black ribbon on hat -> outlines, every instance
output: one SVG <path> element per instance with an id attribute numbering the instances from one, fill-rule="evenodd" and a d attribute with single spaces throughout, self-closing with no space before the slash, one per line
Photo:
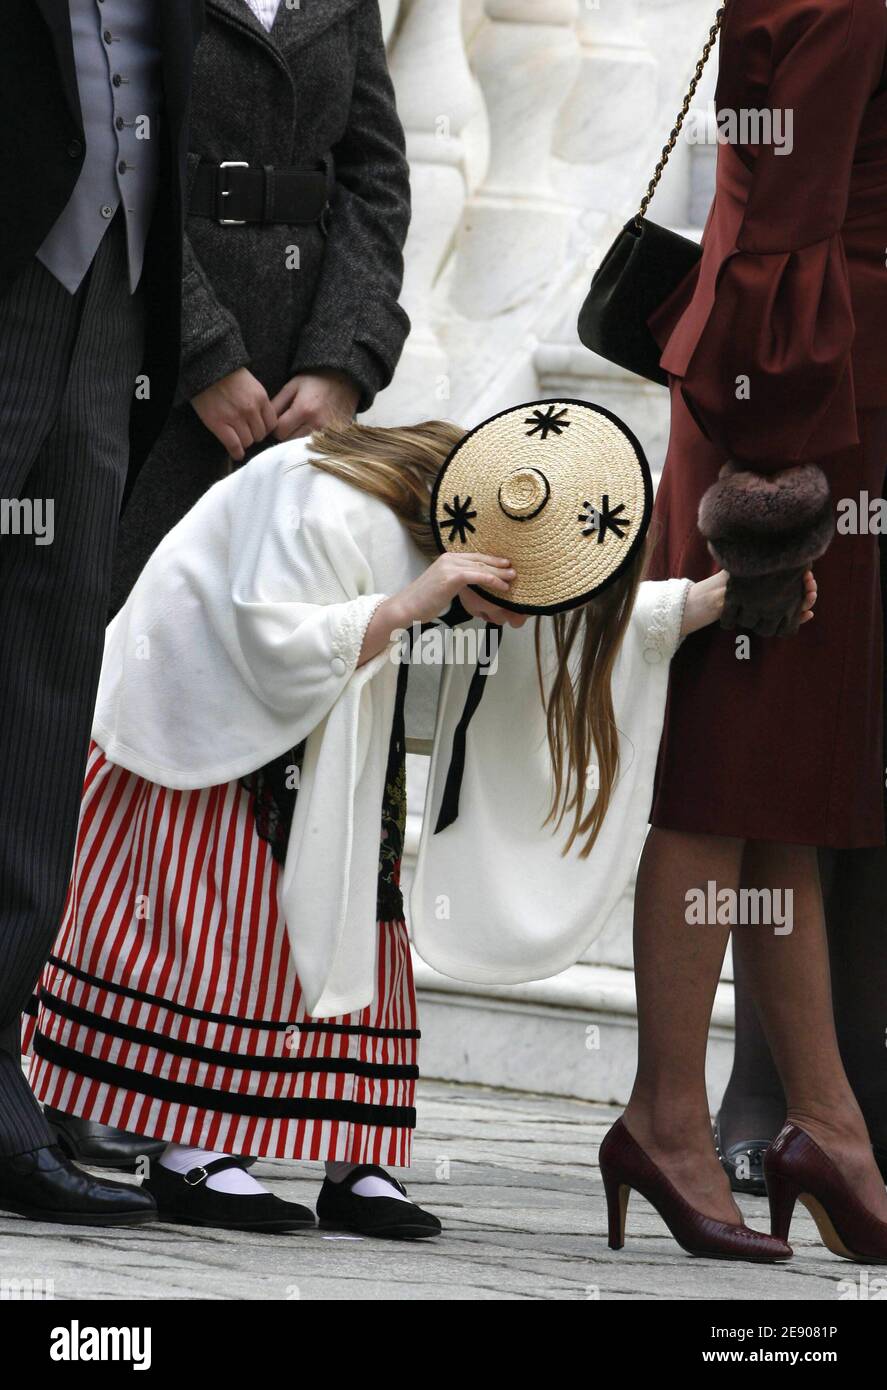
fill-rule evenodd
<path id="1" fill-rule="evenodd" d="M 485 683 L 488 678 L 489 662 L 479 659 L 472 675 L 462 714 L 454 731 L 450 761 L 434 834 L 440 833 L 457 819 L 459 811 L 459 802 L 465 763 L 467 731 L 481 700 Z M 472 618 L 456 599 L 441 621 L 451 627 Z M 497 645 L 503 629 L 499 625 L 487 623 L 485 629 L 487 636 L 487 651 L 489 651 L 489 634 L 495 630 Z"/>

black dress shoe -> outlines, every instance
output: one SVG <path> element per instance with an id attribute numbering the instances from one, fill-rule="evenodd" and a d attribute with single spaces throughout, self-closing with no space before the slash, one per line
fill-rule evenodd
<path id="1" fill-rule="evenodd" d="M 44 1106 L 44 1115 L 57 1138 L 58 1145 L 68 1157 L 90 1165 L 136 1172 L 139 1159 L 153 1160 L 160 1157 L 166 1147 L 166 1141 L 153 1139 L 91 1121 Z M 243 1167 L 250 1167 L 257 1161 L 254 1157 L 242 1157 Z"/>
<path id="2" fill-rule="evenodd" d="M 321 1228 L 350 1231 L 367 1236 L 392 1239 L 422 1239 L 441 1234 L 442 1226 L 438 1219 L 412 1202 L 381 1196 L 366 1197 L 353 1193 L 353 1186 L 367 1175 L 379 1177 L 405 1195 L 407 1190 L 382 1168 L 374 1165 L 363 1165 L 356 1168 L 340 1183 L 325 1179 L 317 1203 L 317 1213 Z"/>
<path id="3" fill-rule="evenodd" d="M 717 1156 L 730 1181 L 731 1190 L 738 1193 L 766 1197 L 767 1191 L 764 1177 L 763 1158 L 771 1140 L 742 1140 L 725 1149 L 722 1142 L 719 1125 L 716 1121 L 714 1128 L 714 1139 Z"/>
<path id="4" fill-rule="evenodd" d="M 272 1193 L 240 1194 L 218 1191 L 207 1187 L 206 1179 L 214 1174 L 232 1168 L 245 1168 L 248 1163 L 239 1157 L 227 1156 L 180 1175 L 158 1163 L 152 1164 L 151 1175 L 142 1185 L 155 1198 L 161 1219 L 172 1223 L 273 1233 L 296 1231 L 316 1226 L 314 1214 L 306 1207 L 280 1199 Z"/>
<path id="5" fill-rule="evenodd" d="M 138 1159 L 157 1159 L 166 1147 L 165 1142 L 144 1137 L 44 1106 L 44 1116 L 56 1136 L 58 1145 L 68 1157 L 86 1163 L 102 1167 L 136 1171 Z"/>
<path id="6" fill-rule="evenodd" d="M 73 1165 L 57 1146 L 48 1146 L 19 1155 L 0 1158 L 0 1210 L 13 1212 L 39 1221 L 96 1226 L 132 1225 L 155 1221 L 158 1213 L 153 1198 L 140 1187 L 120 1182 L 95 1178 Z"/>

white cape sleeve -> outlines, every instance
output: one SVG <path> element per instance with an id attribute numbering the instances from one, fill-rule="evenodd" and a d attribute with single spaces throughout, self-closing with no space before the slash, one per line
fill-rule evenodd
<path id="1" fill-rule="evenodd" d="M 125 605 L 108 628 L 92 735 L 111 761 L 164 786 L 186 789 L 216 785 L 243 776 L 302 741 L 320 725 L 353 678 L 366 626 L 388 588 L 372 570 L 365 553 L 366 506 L 353 505 L 354 517 L 342 517 L 342 485 L 306 468 L 286 474 L 279 450 L 271 450 L 203 497 L 154 552 Z"/>
<path id="2" fill-rule="evenodd" d="M 110 760 L 150 780 L 171 788 L 204 788 L 240 778 L 307 739 L 296 806 L 278 891 L 307 1011 L 321 1017 L 350 1013 L 373 1002 L 376 979 L 376 903 L 381 809 L 398 671 L 388 651 L 357 667 L 366 627 L 378 603 L 416 578 L 428 564 L 388 507 L 331 476 L 299 463 L 301 450 L 282 446 L 269 450 L 210 491 L 156 550 L 122 611 L 108 630 L 93 735 Z"/>

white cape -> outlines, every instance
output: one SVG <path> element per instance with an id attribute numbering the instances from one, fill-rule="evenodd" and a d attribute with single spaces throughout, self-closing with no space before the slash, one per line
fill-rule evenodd
<path id="1" fill-rule="evenodd" d="M 311 1015 L 328 1017 L 360 1010 L 373 999 L 377 937 L 375 918 L 380 815 L 398 672 L 388 651 L 357 669 L 365 629 L 377 604 L 416 578 L 428 564 L 388 506 L 310 465 L 304 440 L 270 449 L 211 489 L 157 548 L 107 635 L 92 736 L 111 761 L 163 786 L 186 789 L 212 786 L 241 777 L 307 739 L 296 807 L 279 887 L 296 967 Z M 677 646 L 687 582 L 644 584 L 616 672 L 614 698 L 622 746 L 622 772 L 603 832 L 589 859 L 561 858 L 557 839 L 539 828 L 547 810 L 549 780 L 531 624 L 504 633 L 498 664 L 470 726 L 459 818 L 439 835 L 432 834 L 456 722 L 463 708 L 471 667 L 445 669 L 411 917 L 417 949 L 432 966 L 459 979 L 516 982 L 553 974 L 574 961 L 594 937 L 625 887 L 642 844 L 665 705 L 669 659 Z"/>
<path id="2" fill-rule="evenodd" d="M 557 974 L 577 961 L 601 930 L 624 892 L 637 861 L 646 833 L 667 692 L 669 659 L 678 646 L 688 580 L 641 584 L 632 619 L 613 672 L 613 700 L 620 745 L 619 775 L 602 828 L 589 857 L 581 859 L 578 844 L 563 856 L 568 816 L 559 832 L 543 826 L 551 806 L 552 784 L 544 712 L 538 685 L 533 624 L 503 633 L 496 674 L 487 677 L 484 694 L 469 725 L 458 819 L 439 834 L 434 832 L 448 769 L 454 729 L 462 712 L 472 671 L 463 665 L 447 665 L 443 677 L 417 865 L 410 898 L 412 940 L 423 959 L 443 974 L 478 983 L 520 983 Z"/>

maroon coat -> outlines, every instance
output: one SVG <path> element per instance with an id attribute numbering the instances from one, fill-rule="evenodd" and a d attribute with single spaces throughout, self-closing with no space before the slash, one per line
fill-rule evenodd
<path id="1" fill-rule="evenodd" d="M 655 511 L 652 577 L 705 577 L 716 568 L 696 525 L 699 501 L 728 457 L 762 472 L 813 459 L 825 470 L 834 499 L 882 496 L 887 456 L 887 12 L 882 0 L 729 0 L 721 40 L 717 110 L 777 109 L 793 113 L 793 150 L 779 155 L 773 145 L 720 146 L 716 194 L 704 235 L 702 262 L 651 322 L 672 380 L 672 433 Z M 877 534 L 839 534 L 815 569 L 820 590 L 815 619 L 792 638 L 760 638 L 709 628 L 687 640 L 675 659 L 652 823 L 678 830 L 842 847 L 883 843 L 882 633 Z"/>

